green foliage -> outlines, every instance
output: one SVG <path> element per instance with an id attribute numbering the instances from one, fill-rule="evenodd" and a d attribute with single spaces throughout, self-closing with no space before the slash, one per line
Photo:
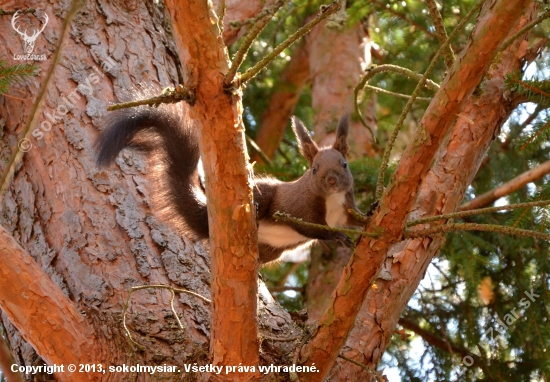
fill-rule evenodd
<path id="1" fill-rule="evenodd" d="M 268 265 L 261 269 L 261 274 L 266 285 L 277 299 L 281 305 L 290 311 L 298 311 L 304 308 L 303 294 L 308 274 L 308 263 L 299 264 L 289 263 L 276 264 Z"/>
<path id="2" fill-rule="evenodd" d="M 12 83 L 21 81 L 29 77 L 35 76 L 38 69 L 38 67 L 34 65 L 30 64 L 18 64 L 10 66 L 6 61 L 0 59 L 0 94 L 7 94 L 9 87 Z"/>

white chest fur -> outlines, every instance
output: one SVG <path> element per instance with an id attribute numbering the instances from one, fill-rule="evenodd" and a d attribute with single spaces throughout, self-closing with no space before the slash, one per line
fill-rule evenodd
<path id="1" fill-rule="evenodd" d="M 325 218 L 327 225 L 331 227 L 340 226 L 345 226 L 347 219 L 347 217 L 344 205 L 345 201 L 345 192 L 338 193 L 332 194 L 326 199 L 326 213 Z"/>
<path id="2" fill-rule="evenodd" d="M 282 248 L 302 243 L 311 239 L 304 236 L 297 232 L 289 226 L 266 223 L 267 222 L 260 222 L 258 230 L 258 240 L 260 243 L 264 243 L 277 248 Z"/>

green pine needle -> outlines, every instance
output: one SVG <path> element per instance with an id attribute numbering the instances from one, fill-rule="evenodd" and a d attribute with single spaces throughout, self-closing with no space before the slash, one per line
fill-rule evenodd
<path id="1" fill-rule="evenodd" d="M 6 61 L 0 59 L 0 94 L 5 94 L 9 91 L 9 86 L 15 82 L 20 82 L 27 78 L 37 75 L 38 66 L 31 64 L 18 64 L 10 66 Z"/>

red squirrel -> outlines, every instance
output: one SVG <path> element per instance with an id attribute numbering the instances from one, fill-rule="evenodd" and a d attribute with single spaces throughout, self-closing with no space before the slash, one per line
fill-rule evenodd
<path id="1" fill-rule="evenodd" d="M 360 226 L 364 225 L 349 214 L 348 208 L 359 212 L 354 199 L 352 175 L 346 161 L 349 118 L 347 114 L 340 119 L 336 133 L 336 140 L 332 146 L 319 148 L 312 139 L 305 126 L 297 117 L 292 117 L 292 128 L 297 138 L 301 154 L 307 159 L 310 168 L 298 179 L 291 182 L 282 182 L 273 178 L 259 177 L 254 179 L 253 195 L 257 211 L 259 261 L 263 264 L 276 260 L 286 251 L 313 243 L 315 239 L 335 241 L 349 247 L 353 245 L 351 239 L 343 233 L 286 222 L 276 221 L 272 216 L 278 211 L 307 222 L 331 226 Z M 191 232 L 202 239 L 208 238 L 209 234 L 206 197 L 200 181 L 198 166 L 200 157 L 198 132 L 191 128 L 178 108 L 172 105 L 155 108 L 140 108 L 115 112 L 96 141 L 97 163 L 101 168 L 111 164 L 122 149 L 127 147 L 156 152 L 163 163 L 161 172 L 155 175 L 158 190 L 164 191 L 157 198 L 157 204 L 168 218 L 183 234 Z"/>

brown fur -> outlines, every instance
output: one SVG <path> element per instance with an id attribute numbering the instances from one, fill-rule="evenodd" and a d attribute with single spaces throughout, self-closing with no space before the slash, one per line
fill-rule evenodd
<path id="1" fill-rule="evenodd" d="M 281 182 L 272 178 L 255 178 L 254 199 L 257 211 L 260 263 L 266 263 L 278 259 L 282 253 L 310 243 L 315 239 L 334 240 L 346 246 L 352 246 L 351 238 L 341 233 L 308 227 L 299 224 L 276 222 L 273 217 L 274 212 L 282 212 L 309 222 L 325 225 L 361 225 L 346 212 L 350 208 L 358 211 L 353 197 L 353 180 L 345 159 L 347 149 L 348 115 L 340 119 L 335 144 L 331 147 L 319 148 L 312 140 L 303 123 L 294 116 L 292 126 L 297 137 L 301 152 L 311 165 L 302 177 L 292 182 Z M 174 105 L 157 108 L 139 108 L 135 111 L 120 111 L 110 118 L 96 143 L 98 151 L 97 162 L 101 167 L 112 163 L 122 148 L 129 147 L 150 151 L 159 166 L 159 170 L 154 172 L 160 196 L 156 198 L 162 214 L 184 233 L 193 233 L 203 239 L 208 237 L 208 225 L 207 208 L 197 169 L 199 159 L 198 136 L 188 124 L 183 109 Z"/>

